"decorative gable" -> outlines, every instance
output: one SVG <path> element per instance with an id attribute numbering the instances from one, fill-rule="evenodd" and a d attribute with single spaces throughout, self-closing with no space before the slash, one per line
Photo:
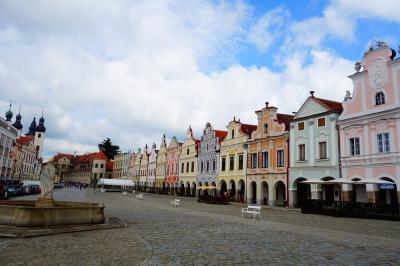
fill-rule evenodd
<path id="1" fill-rule="evenodd" d="M 300 109 L 296 114 L 294 118 L 295 119 L 296 119 L 309 116 L 316 114 L 322 113 L 330 111 L 330 110 L 317 101 L 312 97 L 309 97 L 306 101 L 301 107 Z"/>

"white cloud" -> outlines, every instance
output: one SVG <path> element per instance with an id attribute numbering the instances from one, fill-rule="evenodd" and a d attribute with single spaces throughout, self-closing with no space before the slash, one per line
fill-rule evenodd
<path id="1" fill-rule="evenodd" d="M 250 29 L 248 38 L 250 43 L 254 44 L 261 52 L 266 52 L 275 40 L 282 35 L 284 28 L 290 15 L 290 12 L 282 6 L 276 8 L 269 11 L 262 16 L 252 25 Z"/>
<path id="2" fill-rule="evenodd" d="M 198 138 L 206 122 L 210 121 L 216 128 L 223 129 L 234 116 L 239 117 L 243 122 L 256 123 L 254 111 L 263 106 L 265 101 L 269 101 L 283 112 L 297 111 L 310 89 L 316 90 L 318 96 L 340 100 L 344 91 L 350 87 L 352 83 L 345 77 L 352 72 L 352 63 L 329 52 L 314 49 L 308 54 L 294 52 L 283 58 L 283 70 L 279 72 L 263 67 L 244 67 L 238 64 L 232 64 L 229 55 L 235 55 L 238 44 L 249 37 L 245 28 L 250 19 L 250 7 L 241 2 L 169 1 L 115 1 L 111 3 L 94 1 L 37 1 L 33 7 L 14 1 L 0 3 L 0 39 L 5 41 L 0 42 L 0 94 L 4 100 L 11 99 L 16 103 L 21 103 L 24 126 L 26 131 L 34 114 L 39 115 L 43 106 L 45 110 L 47 133 L 45 152 L 49 155 L 59 152 L 83 152 L 96 150 L 98 142 L 108 136 L 124 150 L 136 148 L 155 142 L 159 144 L 162 134 L 183 136 L 188 126 L 192 125 Z M 274 41 L 276 30 L 286 27 L 287 11 L 280 6 L 264 16 L 254 24 L 252 42 L 261 50 L 266 50 Z M 226 69 L 213 69 L 214 62 L 228 61 L 229 65 Z M 318 37 L 309 37 L 310 45 L 320 42 Z M 7 102 L 2 101 L 0 107 L 5 110 Z"/>

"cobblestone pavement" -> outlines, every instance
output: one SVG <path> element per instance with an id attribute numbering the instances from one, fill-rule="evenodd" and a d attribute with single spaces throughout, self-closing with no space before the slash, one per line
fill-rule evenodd
<path id="1" fill-rule="evenodd" d="M 129 228 L 85 232 L 61 235 L 56 235 L 25 239 L 0 239 L 0 265 L 165 265 L 266 265 L 270 264 L 289 265 L 377 265 L 400 265 L 400 226 L 398 222 L 340 218 L 312 215 L 303 215 L 298 211 L 275 209 L 262 209 L 263 222 L 240 218 L 240 205 L 217 206 L 198 203 L 193 199 L 182 198 L 183 208 L 170 208 L 171 196 L 144 194 L 144 200 L 136 200 L 132 194 L 124 195 L 117 193 L 102 193 L 65 189 L 55 193 L 56 199 L 101 202 L 106 204 L 106 216 L 116 216 L 128 223 Z"/>

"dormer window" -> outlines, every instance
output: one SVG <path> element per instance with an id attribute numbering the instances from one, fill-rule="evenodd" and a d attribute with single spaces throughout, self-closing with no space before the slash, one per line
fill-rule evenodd
<path id="1" fill-rule="evenodd" d="M 264 134 L 268 134 L 268 125 L 266 122 L 264 125 Z"/>
<path id="2" fill-rule="evenodd" d="M 231 139 L 234 139 L 235 135 L 235 133 L 234 129 L 232 129 L 231 134 Z"/>
<path id="3" fill-rule="evenodd" d="M 385 103 L 385 96 L 383 92 L 379 92 L 375 94 L 375 104 L 377 105 L 381 105 Z"/>

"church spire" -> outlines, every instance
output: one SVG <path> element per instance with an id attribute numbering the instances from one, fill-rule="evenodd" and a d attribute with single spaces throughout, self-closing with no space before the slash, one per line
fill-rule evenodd
<path id="1" fill-rule="evenodd" d="M 12 105 L 10 101 L 9 108 L 9 110 L 7 111 L 5 115 L 6 119 L 6 121 L 11 122 L 12 116 L 13 118 L 13 112 L 11 110 Z"/>
<path id="2" fill-rule="evenodd" d="M 21 105 L 19 108 L 19 111 L 16 117 L 16 121 L 13 124 L 14 127 L 18 130 L 22 130 L 23 126 L 21 122 L 22 117 L 20 113 L 21 113 Z"/>

